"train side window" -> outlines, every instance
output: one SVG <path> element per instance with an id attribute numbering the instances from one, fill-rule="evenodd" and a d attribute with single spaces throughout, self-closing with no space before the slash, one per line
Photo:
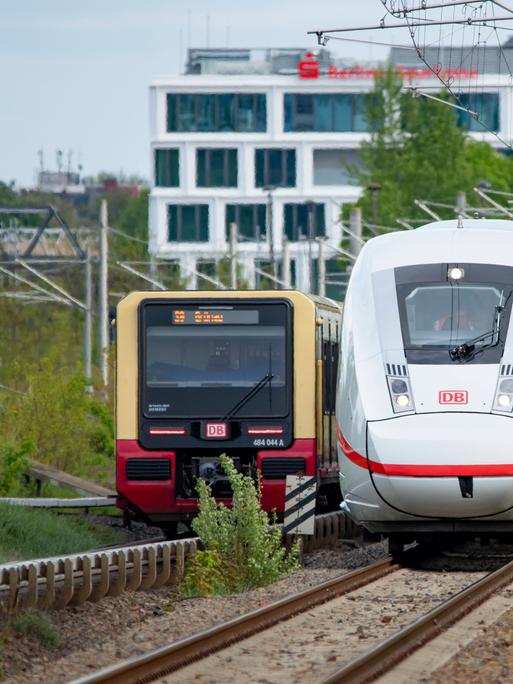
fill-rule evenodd
<path id="1" fill-rule="evenodd" d="M 335 414 L 336 396 L 336 386 L 338 370 L 339 356 L 339 344 L 338 340 L 331 342 L 331 377 L 330 381 L 331 391 L 331 399 L 330 408 L 333 415 Z"/>
<path id="2" fill-rule="evenodd" d="M 332 389 L 331 388 L 331 345 L 329 340 L 323 340 L 322 347 L 323 374 L 322 381 L 322 392 L 323 414 L 329 414 L 330 410 L 331 396 Z"/>

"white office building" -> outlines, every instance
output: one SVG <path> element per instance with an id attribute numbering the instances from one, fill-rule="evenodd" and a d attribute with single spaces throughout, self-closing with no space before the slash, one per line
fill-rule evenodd
<path id="1" fill-rule="evenodd" d="M 364 66 L 338 61 L 324 48 L 313 55 L 302 50 L 205 50 L 190 50 L 185 74 L 156 81 L 151 84 L 151 149 L 154 178 L 150 199 L 150 253 L 159 258 L 177 261 L 190 289 L 198 286 L 198 273 L 213 274 L 213 265 L 229 254 L 231 223 L 237 226 L 237 261 L 249 285 L 258 285 L 260 271 L 274 260 L 279 278 L 304 291 L 317 291 L 319 248 L 326 259 L 328 273 L 342 238 L 341 205 L 357 201 L 360 191 L 355 180 L 359 144 L 368 135 L 365 117 L 365 97 L 372 88 L 377 64 Z M 466 94 L 470 108 L 483 111 L 491 127 L 510 137 L 511 93 L 493 72 L 491 61 L 488 73 L 481 74 L 482 92 Z M 392 50 L 392 60 L 401 69 L 403 64 L 408 80 L 425 88 L 439 89 L 441 85 L 416 63 L 409 63 L 411 51 Z M 460 112 L 461 121 L 480 138 L 499 144 L 491 134 L 478 132 L 482 127 L 464 112 Z"/>

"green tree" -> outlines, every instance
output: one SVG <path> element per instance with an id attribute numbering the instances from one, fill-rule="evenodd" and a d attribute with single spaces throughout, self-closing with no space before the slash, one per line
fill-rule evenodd
<path id="1" fill-rule="evenodd" d="M 361 144 L 362 167 L 359 172 L 359 180 L 365 190 L 358 204 L 362 208 L 365 219 L 370 221 L 373 214 L 371 184 L 380 185 L 376 210 L 377 224 L 395 226 L 397 217 L 429 219 L 425 213 L 414 204 L 415 199 L 430 200 L 454 206 L 458 190 L 470 194 L 478 180 L 487 179 L 498 189 L 510 189 L 513 181 L 513 162 L 508 158 L 502 157 L 487 144 L 474 142 L 458 124 L 458 111 L 442 103 L 423 97 L 412 97 L 410 93 L 404 92 L 402 78 L 390 65 L 376 80 L 373 92 L 368 99 L 368 121 L 371 132 L 370 139 Z M 437 97 L 450 101 L 449 94 L 442 92 Z M 454 213 L 449 210 L 446 217 L 454 217 Z"/>

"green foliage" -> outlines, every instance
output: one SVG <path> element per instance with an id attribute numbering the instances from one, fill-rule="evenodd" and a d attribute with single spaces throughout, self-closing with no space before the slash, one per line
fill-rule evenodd
<path id="1" fill-rule="evenodd" d="M 470 195 L 476 183 L 483 179 L 489 180 L 496 189 L 510 189 L 513 181 L 513 163 L 510 158 L 502 157 L 487 144 L 474 142 L 463 129 L 457 126 L 457 115 L 454 109 L 439 102 L 421 97 L 415 98 L 402 90 L 403 79 L 390 65 L 376 80 L 372 95 L 368 100 L 368 118 L 371 132 L 370 139 L 361 144 L 362 167 L 359 172 L 360 183 L 366 189 L 358 205 L 362 207 L 364 219 L 371 222 L 375 212 L 377 224 L 396 227 L 396 218 L 405 218 L 430 220 L 424 212 L 414 204 L 414 199 L 429 200 L 455 206 L 457 193 L 461 191 L 467 193 L 473 205 L 478 200 Z M 373 212 L 372 193 L 368 188 L 370 184 L 382 186 L 375 196 L 376 205 Z M 442 92 L 436 96 L 450 101 L 449 94 Z M 454 218 L 454 212 L 449 208 L 446 216 Z"/>
<path id="2" fill-rule="evenodd" d="M 57 304 L 21 305 L 17 301 L 0 298 L 0 319 L 3 323 L 0 327 L 0 383 L 23 392 L 26 387 L 26 376 L 27 368 L 33 365 L 37 365 L 42 358 L 47 357 L 58 367 L 76 367 L 82 362 L 82 335 L 83 317 L 79 312 Z M 80 289 L 67 289 L 79 299 L 82 295 Z"/>
<path id="3" fill-rule="evenodd" d="M 33 446 L 32 456 L 35 460 L 50 464 L 67 472 L 92 479 L 103 480 L 112 475 L 114 446 L 113 437 L 113 420 L 103 402 L 87 392 L 86 381 L 78 370 L 60 368 L 55 360 L 46 358 L 24 370 L 27 384 L 25 395 L 11 394 L 8 399 L 8 408 L 0 419 L 0 430 L 14 442 L 20 444 L 28 440 Z"/>
<path id="4" fill-rule="evenodd" d="M 46 557 L 79 552 L 122 541 L 111 528 L 101 525 L 95 525 L 78 516 L 63 516 L 44 510 L 4 504 L 0 504 L 0 562 Z"/>
<path id="5" fill-rule="evenodd" d="M 0 497 L 11 497 L 19 495 L 22 487 L 22 475 L 26 471 L 33 448 L 31 444 L 25 441 L 18 444 L 7 442 L 0 444 Z"/>
<path id="6" fill-rule="evenodd" d="M 198 596 L 217 595 L 227 593 L 226 578 L 224 573 L 223 562 L 219 552 L 217 549 L 198 551 L 192 558 L 187 561 L 187 571 L 184 580 L 184 594 L 187 596 Z"/>
<path id="7" fill-rule="evenodd" d="M 12 626 L 15 632 L 21 635 L 30 637 L 45 646 L 56 648 L 60 645 L 60 638 L 58 630 L 47 615 L 40 611 L 34 610 L 30 610 L 16 616 L 12 622 Z"/>
<path id="8" fill-rule="evenodd" d="M 186 595 L 204 595 L 210 593 L 225 593 L 240 592 L 252 587 L 264 586 L 297 569 L 299 549 L 296 544 L 288 554 L 282 545 L 281 530 L 275 526 L 270 527 L 267 514 L 261 509 L 257 487 L 251 478 L 238 472 L 230 458 L 222 454 L 221 464 L 229 479 L 233 493 L 232 508 L 217 503 L 206 483 L 200 479 L 197 484 L 199 496 L 199 513 L 191 525 L 202 541 L 206 550 L 198 552 L 195 558 L 187 563 L 184 585 Z"/>

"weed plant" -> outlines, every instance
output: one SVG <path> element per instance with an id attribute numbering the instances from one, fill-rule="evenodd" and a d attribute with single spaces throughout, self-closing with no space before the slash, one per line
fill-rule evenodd
<path id="1" fill-rule="evenodd" d="M 229 456 L 222 455 L 220 460 L 222 468 L 228 476 L 233 493 L 231 508 L 216 502 L 208 485 L 200 478 L 196 484 L 199 495 L 199 512 L 191 526 L 201 539 L 205 549 L 199 552 L 187 562 L 183 588 L 186 596 L 199 596 L 240 592 L 255 587 L 268 585 L 298 568 L 299 548 L 296 543 L 288 553 L 283 546 L 281 530 L 276 526 L 270 526 L 267 513 L 261 509 L 258 487 L 251 478 L 238 472 Z"/>
<path id="2" fill-rule="evenodd" d="M 60 645 L 60 641 L 59 632 L 48 616 L 40 611 L 34 610 L 29 610 L 14 617 L 12 621 L 12 628 L 18 634 L 30 637 L 45 646 L 56 648 Z"/>

